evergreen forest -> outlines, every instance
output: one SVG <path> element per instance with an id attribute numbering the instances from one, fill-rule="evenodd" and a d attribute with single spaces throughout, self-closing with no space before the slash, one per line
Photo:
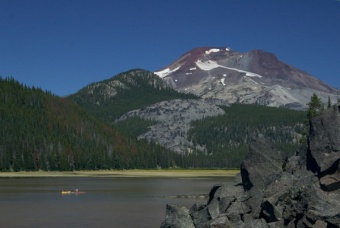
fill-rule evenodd
<path id="1" fill-rule="evenodd" d="M 260 134 L 268 138 L 281 150 L 291 155 L 297 150 L 300 145 L 300 140 L 306 128 L 304 121 L 306 117 L 306 112 L 293 110 L 284 108 L 278 108 L 252 104 L 234 104 L 229 107 L 221 106 L 225 111 L 224 115 L 213 117 L 208 117 L 191 123 L 191 128 L 188 134 L 188 138 L 193 142 L 194 146 L 205 147 L 205 153 L 212 157 L 217 157 L 216 161 L 228 159 L 226 167 L 238 167 L 246 154 L 248 150 L 248 146 L 251 140 Z"/>
<path id="2" fill-rule="evenodd" d="M 137 141 L 135 138 L 126 136 L 114 129 L 109 125 L 98 120 L 74 103 L 65 98 L 61 98 L 38 88 L 30 88 L 21 84 L 12 78 L 0 79 L 0 171 L 14 171 L 53 170 L 85 170 L 108 169 L 126 169 L 137 168 L 144 169 L 148 168 L 153 169 L 158 167 L 167 168 L 171 167 L 176 163 L 182 163 L 183 157 L 153 143 L 148 143 L 142 140 Z"/>

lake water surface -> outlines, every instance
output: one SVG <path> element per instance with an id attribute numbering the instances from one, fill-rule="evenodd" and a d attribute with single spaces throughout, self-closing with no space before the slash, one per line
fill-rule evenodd
<path id="1" fill-rule="evenodd" d="M 169 198 L 169 196 L 180 195 L 208 194 L 212 186 L 217 183 L 230 184 L 234 179 L 229 177 L 197 178 L 149 178 L 141 177 L 137 178 L 107 177 L 56 177 L 28 178 L 24 178 L 0 178 L 0 227 L 7 227 L 118 227 L 131 227 L 146 228 L 159 227 L 165 216 L 165 208 L 167 203 L 172 203 L 190 208 L 196 202 L 206 202 L 206 200 Z M 61 195 L 61 190 L 74 190 L 77 189 L 86 191 L 86 194 L 76 195 L 77 194 L 65 195 Z"/>

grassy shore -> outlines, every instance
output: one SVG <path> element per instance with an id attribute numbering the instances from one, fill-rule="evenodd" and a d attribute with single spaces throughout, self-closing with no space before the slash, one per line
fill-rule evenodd
<path id="1" fill-rule="evenodd" d="M 67 172 L 49 171 L 45 171 L 23 172 L 25 171 L 17 172 L 0 172 L 0 178 L 3 177 L 161 177 L 172 178 L 187 177 L 185 178 L 194 177 L 212 177 L 235 176 L 240 170 L 198 170 L 174 169 L 172 170 L 110 170 L 88 171 L 71 171 Z"/>

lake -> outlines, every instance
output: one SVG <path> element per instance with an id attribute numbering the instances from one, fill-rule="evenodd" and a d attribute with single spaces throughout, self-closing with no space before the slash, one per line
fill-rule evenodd
<path id="1" fill-rule="evenodd" d="M 24 178 L 0 178 L 0 223 L 2 227 L 107 227 L 133 227 L 144 228 L 159 227 L 165 216 L 166 203 L 171 203 L 190 208 L 196 202 L 206 202 L 206 200 L 192 199 L 180 199 L 168 197 L 176 195 L 185 195 L 208 194 L 212 186 L 217 183 L 229 184 L 233 181 L 233 177 L 189 178 L 151 178 L 141 177 L 137 178 L 107 177 L 26 177 Z M 76 190 L 86 191 L 86 194 L 61 195 L 61 190 Z"/>

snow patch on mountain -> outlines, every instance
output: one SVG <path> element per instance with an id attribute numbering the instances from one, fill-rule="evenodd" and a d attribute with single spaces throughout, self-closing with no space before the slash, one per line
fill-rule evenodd
<path id="1" fill-rule="evenodd" d="M 225 86 L 226 86 L 225 82 L 225 78 L 222 78 L 221 81 L 222 85 Z"/>
<path id="2" fill-rule="evenodd" d="M 211 61 L 209 60 L 205 62 L 202 62 L 201 60 L 197 60 L 195 64 L 202 70 L 208 71 L 214 69 L 218 67 L 224 67 L 218 64 L 214 61 Z"/>
<path id="3" fill-rule="evenodd" d="M 206 53 L 207 55 L 211 53 L 212 52 L 218 52 L 221 50 L 219 49 L 214 48 L 212 49 L 211 49 L 207 51 L 205 51 L 205 55 Z"/>
<path id="4" fill-rule="evenodd" d="M 214 61 L 209 60 L 205 62 L 200 61 L 202 60 L 197 60 L 199 61 L 196 61 L 196 65 L 202 70 L 208 71 L 219 67 L 231 70 L 241 72 L 239 73 L 244 73 L 247 75 L 245 76 L 253 77 L 257 77 L 261 78 L 262 76 L 258 74 L 252 72 L 241 70 L 240 69 L 227 67 L 220 65 Z"/>
<path id="5" fill-rule="evenodd" d="M 163 78 L 176 71 L 180 68 L 180 66 L 176 68 L 172 70 L 171 70 L 168 68 L 165 69 L 161 71 L 155 72 L 153 72 L 161 78 Z"/>

